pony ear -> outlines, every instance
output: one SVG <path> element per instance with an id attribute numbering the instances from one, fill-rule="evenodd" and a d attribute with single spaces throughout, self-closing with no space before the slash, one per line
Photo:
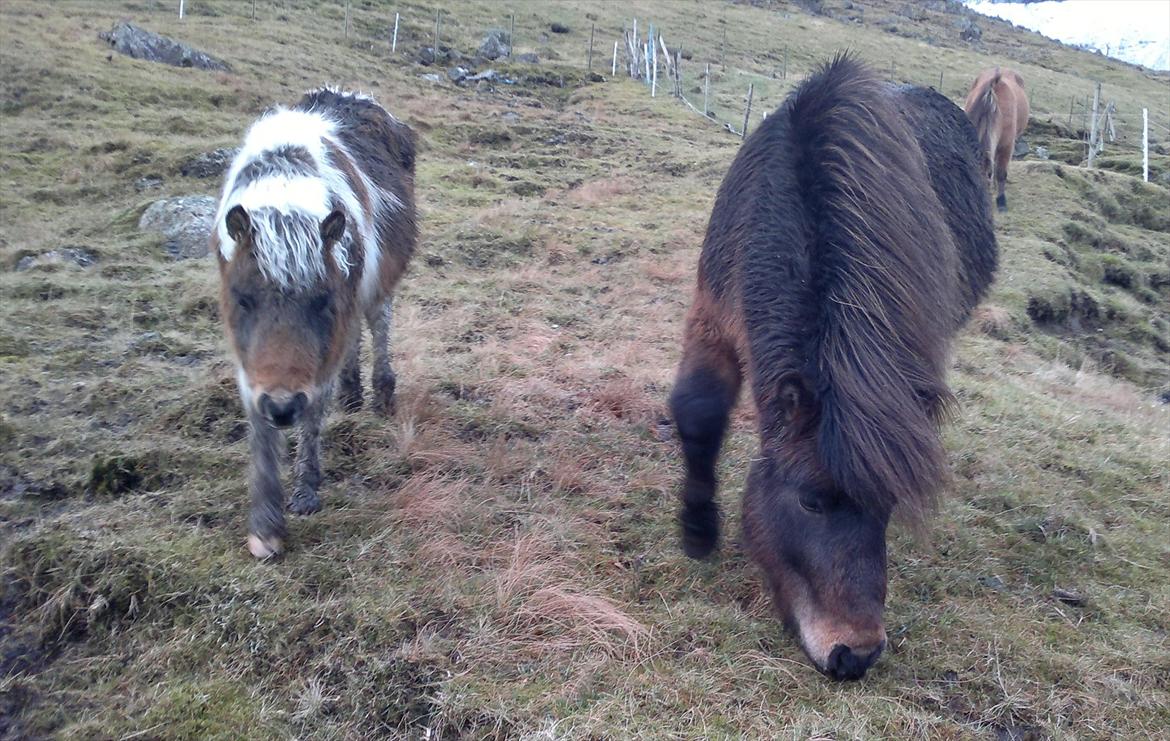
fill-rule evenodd
<path id="1" fill-rule="evenodd" d="M 321 225 L 321 235 L 323 244 L 328 245 L 336 242 L 340 240 L 344 234 L 346 223 L 346 215 L 340 210 L 333 210 L 323 221 Z"/>
<path id="2" fill-rule="evenodd" d="M 251 225 L 250 218 L 242 205 L 237 205 L 230 209 L 225 218 L 227 232 L 234 242 L 238 244 L 242 243 L 245 237 L 250 235 L 251 231 Z"/>
<path id="3" fill-rule="evenodd" d="M 790 424 L 799 419 L 807 418 L 812 399 L 807 385 L 799 373 L 794 371 L 790 371 L 783 374 L 778 381 L 777 392 L 777 398 L 780 410 L 786 424 Z"/>

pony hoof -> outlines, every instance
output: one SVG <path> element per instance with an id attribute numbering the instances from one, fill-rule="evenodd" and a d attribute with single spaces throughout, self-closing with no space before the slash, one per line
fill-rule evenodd
<path id="1" fill-rule="evenodd" d="M 680 515 L 682 550 L 688 557 L 698 560 L 708 557 L 717 547 L 719 535 L 719 516 L 717 507 L 713 504 L 685 506 Z"/>
<path id="2" fill-rule="evenodd" d="M 274 558 L 282 553 L 283 547 L 281 539 L 277 537 L 261 538 L 263 537 L 253 534 L 249 534 L 247 541 L 249 550 L 254 557 L 261 560 L 266 560 Z"/>
<path id="3" fill-rule="evenodd" d="M 322 509 L 322 504 L 319 496 L 313 493 L 294 494 L 289 503 L 288 509 L 295 514 L 304 515 L 309 515 L 317 512 Z"/>
<path id="4" fill-rule="evenodd" d="M 392 394 L 385 396 L 379 395 L 375 403 L 375 410 L 378 415 L 387 418 L 393 417 L 396 413 L 396 397 Z"/>

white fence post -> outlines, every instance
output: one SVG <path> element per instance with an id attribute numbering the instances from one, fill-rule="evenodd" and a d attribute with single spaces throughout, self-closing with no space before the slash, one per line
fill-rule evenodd
<path id="1" fill-rule="evenodd" d="M 1143 107 L 1143 132 L 1142 136 L 1143 158 L 1143 182 L 1149 182 L 1149 143 L 1148 132 L 1149 128 L 1148 119 L 1148 109 Z"/>
<path id="2" fill-rule="evenodd" d="M 652 49 L 653 59 L 651 79 L 652 97 L 656 96 L 657 73 L 658 67 L 658 61 L 657 46 L 653 44 Z"/>
<path id="3" fill-rule="evenodd" d="M 704 82 L 704 99 L 703 112 L 704 116 L 709 116 L 709 107 L 708 103 L 709 97 L 710 69 L 710 63 L 707 63 L 706 66 Z"/>
<path id="4" fill-rule="evenodd" d="M 1094 95 L 1092 111 L 1091 127 L 1087 158 L 1087 166 L 1092 169 L 1096 152 L 1096 141 L 1098 134 L 1098 112 L 1100 92 L 1101 85 L 1098 82 L 1094 89 Z"/>
<path id="5" fill-rule="evenodd" d="M 396 53 L 396 46 L 399 27 L 399 22 L 400 14 L 396 12 L 395 21 L 393 32 L 392 41 L 392 53 Z"/>
<path id="6" fill-rule="evenodd" d="M 181 21 L 184 17 L 184 0 L 180 0 L 179 5 L 179 18 Z"/>
<path id="7" fill-rule="evenodd" d="M 618 42 L 615 40 L 613 50 L 613 59 L 611 73 L 611 77 L 616 77 L 616 69 L 618 46 Z"/>

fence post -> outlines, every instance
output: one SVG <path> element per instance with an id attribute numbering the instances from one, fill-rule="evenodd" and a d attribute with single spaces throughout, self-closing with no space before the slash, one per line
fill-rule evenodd
<path id="1" fill-rule="evenodd" d="M 349 37 L 350 21 L 350 0 L 346 0 L 345 10 L 344 31 L 344 36 L 347 41 Z"/>
<path id="2" fill-rule="evenodd" d="M 396 12 L 395 21 L 393 32 L 392 41 L 392 53 L 396 53 L 396 47 L 399 25 L 400 14 Z"/>
<path id="3" fill-rule="evenodd" d="M 1092 111 L 1091 128 L 1089 142 L 1089 148 L 1087 158 L 1087 166 L 1092 169 L 1096 152 L 1096 141 L 1098 134 L 1098 110 L 1101 86 L 1098 81 L 1094 89 L 1094 95 Z"/>
<path id="4" fill-rule="evenodd" d="M 1075 102 L 1076 102 L 1076 96 L 1073 96 L 1070 100 L 1070 109 L 1068 121 L 1068 127 L 1071 134 Z"/>
<path id="5" fill-rule="evenodd" d="M 727 35 L 726 28 L 724 26 L 722 34 L 722 40 L 720 56 L 720 64 L 721 68 L 725 73 L 726 69 L 725 59 L 726 43 L 726 39 Z"/>
<path id="6" fill-rule="evenodd" d="M 1143 182 L 1149 182 L 1149 153 L 1148 122 L 1148 109 L 1143 107 L 1143 130 L 1142 137 L 1143 159 Z"/>
<path id="7" fill-rule="evenodd" d="M 595 23 L 591 23 L 591 30 L 587 60 L 587 72 L 591 72 L 592 59 L 593 53 L 594 43 Z"/>
<path id="8" fill-rule="evenodd" d="M 787 80 L 788 53 L 788 48 L 786 45 L 784 49 L 783 64 L 782 79 Z"/>
<path id="9" fill-rule="evenodd" d="M 613 51 L 613 59 L 611 73 L 611 77 L 616 77 L 616 68 L 618 47 L 618 43 L 619 42 L 615 41 Z"/>
<path id="10" fill-rule="evenodd" d="M 179 5 L 179 18 L 181 21 L 184 17 L 184 0 L 180 0 Z"/>
<path id="11" fill-rule="evenodd" d="M 743 128 L 741 138 L 746 139 L 750 117 L 750 113 L 753 95 L 754 84 L 749 83 L 749 88 Z"/>
<path id="12" fill-rule="evenodd" d="M 939 77 L 939 83 L 938 90 L 941 94 L 942 93 L 943 87 L 943 76 L 944 74 L 942 70 L 940 70 Z"/>
<path id="13" fill-rule="evenodd" d="M 709 109 L 708 105 L 710 74 L 710 63 L 707 62 L 704 80 L 704 99 L 703 112 L 704 116 L 709 116 Z"/>
<path id="14" fill-rule="evenodd" d="M 653 60 L 651 80 L 651 91 L 652 97 L 656 97 L 657 76 L 658 68 L 658 61 L 657 46 L 651 41 Z"/>
<path id="15" fill-rule="evenodd" d="M 256 17 L 256 0 L 252 0 L 251 5 L 251 19 L 254 21 Z"/>
<path id="16" fill-rule="evenodd" d="M 435 64 L 438 65 L 439 61 L 439 42 L 440 10 L 436 10 L 435 19 L 433 50 L 433 59 Z"/>
<path id="17" fill-rule="evenodd" d="M 513 12 L 510 16 L 510 23 L 508 47 L 508 52 L 507 57 L 511 57 L 515 46 L 514 25 L 514 21 L 515 17 Z"/>

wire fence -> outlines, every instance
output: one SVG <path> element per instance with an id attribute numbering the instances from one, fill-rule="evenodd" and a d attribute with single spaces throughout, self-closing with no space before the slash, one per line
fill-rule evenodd
<path id="1" fill-rule="evenodd" d="M 742 137 L 762 121 L 815 68 L 818 55 L 788 45 L 759 51 L 748 56 L 728 50 L 728 32 L 725 26 L 714 44 L 711 31 L 691 29 L 674 37 L 656 23 L 637 19 L 599 18 L 596 14 L 585 13 L 590 20 L 588 42 L 577 54 L 549 53 L 555 65 L 638 80 L 645 84 L 651 96 L 667 95 L 728 133 Z M 312 3 L 289 0 L 259 0 L 232 3 L 230 12 L 256 20 L 286 12 L 292 5 L 336 23 L 341 36 L 348 41 L 372 40 L 392 55 L 422 57 L 430 50 L 432 63 L 440 61 L 440 50 L 458 44 L 457 35 L 480 35 L 490 27 L 507 28 L 510 54 L 513 58 L 522 39 L 532 50 L 551 50 L 554 46 L 547 37 L 548 23 L 532 12 L 518 14 L 515 7 L 495 6 L 501 12 L 484 14 L 482 8 L 455 9 L 427 8 L 424 3 L 375 4 L 361 0 L 322 0 Z M 1156 148 L 1170 139 L 1170 109 L 1152 103 L 1125 106 L 1113 100 L 1109 116 L 1110 145 L 1140 148 L 1144 139 Z M 1086 140 L 1094 117 L 1091 104 L 1094 81 L 1084 80 L 1085 94 L 1070 96 L 1068 108 L 1056 104 L 1050 86 L 1037 84 L 1028 90 L 1032 105 L 1031 117 L 1063 128 L 1069 138 Z M 937 78 L 910 70 L 900 71 L 895 59 L 887 66 L 874 64 L 892 82 L 933 87 L 961 104 L 966 92 L 967 80 L 955 85 L 956 73 L 940 71 Z M 209 0 L 169 0 L 177 5 L 181 16 L 189 19 L 197 8 L 209 8 Z M 1112 100 L 1106 88 L 1102 106 Z M 223 12 L 216 6 L 212 16 Z"/>

